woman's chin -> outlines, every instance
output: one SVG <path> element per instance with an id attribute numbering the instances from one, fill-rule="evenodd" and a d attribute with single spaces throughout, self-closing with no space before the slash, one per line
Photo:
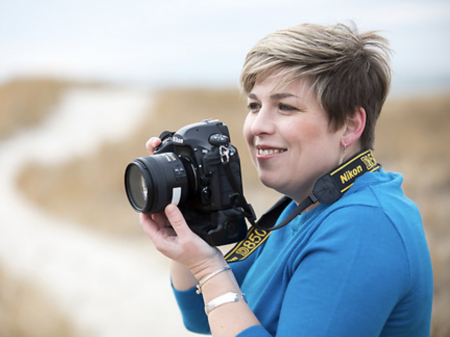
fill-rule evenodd
<path id="1" fill-rule="evenodd" d="M 277 180 L 279 180 L 279 176 L 278 179 L 264 176 L 261 176 L 260 174 L 259 178 L 261 182 L 264 186 L 277 191 L 281 193 L 279 190 L 279 187 L 277 183 Z"/>

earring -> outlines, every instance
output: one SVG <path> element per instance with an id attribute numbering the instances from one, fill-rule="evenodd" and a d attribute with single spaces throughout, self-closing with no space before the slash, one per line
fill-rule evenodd
<path id="1" fill-rule="evenodd" d="M 344 147 L 343 151 L 339 164 L 340 166 L 343 163 L 344 159 L 347 146 L 347 144 L 345 140 L 343 143 L 343 147 Z"/>

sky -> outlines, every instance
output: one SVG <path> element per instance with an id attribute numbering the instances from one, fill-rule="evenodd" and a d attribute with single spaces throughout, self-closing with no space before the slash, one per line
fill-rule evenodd
<path id="1" fill-rule="evenodd" d="M 428 91 L 436 87 L 450 87 L 450 0 L 323 0 L 163 0 L 0 0 L 0 84 L 18 77 L 48 76 L 67 79 L 111 82 L 151 86 L 238 86 L 239 74 L 246 54 L 257 41 L 275 30 L 305 22 L 324 24 L 354 21 L 361 31 L 376 30 L 390 40 L 393 51 L 393 91 Z"/>

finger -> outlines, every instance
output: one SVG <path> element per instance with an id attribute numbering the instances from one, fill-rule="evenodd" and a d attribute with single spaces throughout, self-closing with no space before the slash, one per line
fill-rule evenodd
<path id="1" fill-rule="evenodd" d="M 156 213 L 151 215 L 152 220 L 156 222 L 159 226 L 160 228 L 165 227 L 169 227 L 171 226 L 167 218 L 164 213 Z"/>
<path id="2" fill-rule="evenodd" d="M 149 155 L 153 155 L 154 149 L 160 145 L 161 144 L 161 140 L 160 139 L 156 137 L 152 137 L 147 141 L 146 146 L 147 151 L 151 154 Z"/>
<path id="3" fill-rule="evenodd" d="M 140 213 L 140 223 L 142 228 L 147 235 L 151 238 L 157 233 L 159 227 L 155 221 L 153 220 L 152 216 Z"/>
<path id="4" fill-rule="evenodd" d="M 143 230 L 152 241 L 156 249 L 164 255 L 172 259 L 176 259 L 179 254 L 178 242 L 178 238 L 176 234 L 167 219 L 164 215 L 154 215 L 150 216 L 141 214 L 141 222 Z"/>
<path id="5" fill-rule="evenodd" d="M 167 219 L 163 214 L 155 214 L 151 215 L 141 214 L 140 217 L 140 222 L 142 227 L 144 231 L 153 241 L 159 238 L 164 233 L 164 229 L 171 226 Z"/>
<path id="6" fill-rule="evenodd" d="M 194 234 L 187 224 L 181 212 L 177 206 L 173 204 L 169 204 L 165 209 L 165 213 L 167 217 L 167 218 L 175 231 L 180 238 L 188 238 Z"/>

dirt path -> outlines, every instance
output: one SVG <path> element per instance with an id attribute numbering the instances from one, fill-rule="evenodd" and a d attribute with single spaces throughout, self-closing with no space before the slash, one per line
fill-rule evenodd
<path id="1" fill-rule="evenodd" d="M 152 336 L 193 336 L 183 328 L 170 288 L 166 261 L 156 258 L 149 241 L 135 242 L 125 242 L 95 234 L 82 227 L 63 219 L 52 218 L 27 202 L 16 190 L 14 183 L 16 173 L 29 160 L 56 164 L 77 155 L 83 155 L 95 150 L 103 141 L 128 136 L 151 102 L 148 94 L 137 90 L 111 88 L 98 90 L 74 89 L 68 92 L 52 116 L 39 126 L 22 132 L 0 144 L 0 263 L 8 272 L 31 280 L 54 299 L 63 312 L 83 331 L 95 337 Z"/>

